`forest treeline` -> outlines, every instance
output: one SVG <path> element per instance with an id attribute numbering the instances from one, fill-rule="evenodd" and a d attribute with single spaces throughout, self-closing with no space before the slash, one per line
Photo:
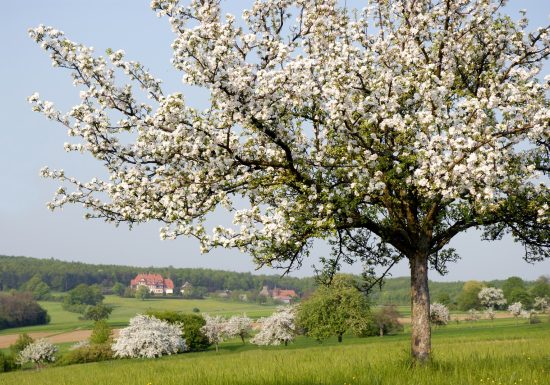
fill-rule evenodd
<path id="1" fill-rule="evenodd" d="M 68 262 L 55 259 L 41 259 L 26 257 L 0 256 L 0 291 L 14 290 L 40 292 L 40 285 L 46 284 L 45 291 L 66 292 L 81 284 L 92 285 L 99 285 L 107 291 L 118 283 L 127 286 L 138 273 L 157 273 L 173 280 L 176 290 L 187 281 L 194 286 L 203 288 L 210 292 L 225 290 L 249 292 L 259 291 L 263 285 L 295 290 L 300 295 L 311 293 L 317 285 L 315 278 L 311 277 L 300 278 L 274 275 L 260 275 L 202 268 L 145 267 L 113 265 L 100 265 L 77 262 Z M 375 304 L 387 304 L 406 305 L 410 304 L 410 279 L 407 277 L 387 278 L 382 289 L 374 288 L 370 294 L 370 301 Z M 465 282 L 461 281 L 451 282 L 440 282 L 430 281 L 429 284 L 432 301 L 460 304 Z M 500 288 L 506 285 L 507 280 L 484 281 L 482 285 Z M 524 282 L 519 278 L 515 277 L 524 291 L 528 291 L 536 282 Z M 461 306 L 463 307 L 476 307 L 474 303 Z M 539 283 L 546 286 L 550 285 L 547 280 Z M 466 302 L 462 297 L 462 302 Z"/>

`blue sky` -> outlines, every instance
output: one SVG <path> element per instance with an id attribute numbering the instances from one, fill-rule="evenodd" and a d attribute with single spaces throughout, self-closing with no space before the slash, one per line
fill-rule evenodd
<path id="1" fill-rule="evenodd" d="M 217 250 L 205 255 L 200 254 L 197 242 L 193 240 L 159 241 L 157 224 L 147 224 L 130 231 L 123 226 L 117 228 L 99 221 L 84 221 L 81 207 L 71 207 L 52 214 L 45 206 L 58 184 L 38 177 L 38 170 L 45 165 L 65 169 L 67 173 L 85 179 L 101 172 L 100 165 L 87 157 L 63 152 L 63 143 L 67 141 L 65 129 L 32 112 L 25 99 L 36 91 L 62 109 L 78 104 L 78 91 L 72 87 L 68 72 L 52 68 L 48 56 L 27 37 L 27 29 L 41 24 L 51 25 L 64 31 L 70 39 L 94 47 L 99 55 L 109 48 L 125 50 L 128 59 L 141 61 L 149 67 L 156 76 L 163 79 L 168 92 L 182 90 L 193 105 L 204 106 L 206 102 L 205 93 L 181 86 L 180 75 L 170 67 L 172 33 L 166 19 L 160 19 L 149 9 L 149 1 L 123 0 L 110 1 L 104 0 L 84 1 L 76 0 L 29 0 L 5 2 L 0 17 L 3 52 L 0 68 L 1 83 L 0 96 L 0 254 L 64 259 L 93 263 L 128 264 L 146 266 L 208 267 L 240 271 L 253 271 L 254 267 L 249 256 L 230 250 Z M 462 256 L 462 260 L 450 267 L 450 273 L 443 278 L 433 271 L 430 278 L 437 280 L 495 279 L 516 275 L 529 279 L 550 273 L 550 260 L 531 266 L 522 260 L 523 248 L 508 239 L 495 243 L 481 242 L 476 231 L 456 237 L 452 244 Z M 511 1 L 506 11 L 515 17 L 520 8 L 526 8 L 533 27 L 549 23 L 550 0 L 517 0 Z M 238 15 L 248 1 L 226 1 L 228 11 Z M 301 276 L 312 274 L 313 259 L 305 261 L 302 269 L 292 275 Z M 407 265 L 403 263 L 393 271 L 394 276 L 407 275 Z M 328 252 L 320 245 L 313 254 L 319 256 Z M 360 265 L 345 270 L 359 273 Z M 272 272 L 262 268 L 263 273 Z"/>

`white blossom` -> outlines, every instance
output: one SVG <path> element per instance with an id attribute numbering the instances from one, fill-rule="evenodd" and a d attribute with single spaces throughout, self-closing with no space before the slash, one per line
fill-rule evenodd
<path id="1" fill-rule="evenodd" d="M 245 338 L 248 337 L 252 329 L 252 319 L 244 315 L 235 315 L 230 318 L 226 323 L 225 327 L 225 331 L 228 338 L 240 337 L 243 343 L 245 342 Z"/>
<path id="2" fill-rule="evenodd" d="M 251 341 L 251 343 L 259 345 L 279 345 L 282 343 L 286 344 L 294 340 L 296 334 L 295 317 L 296 309 L 290 305 L 286 307 L 279 307 L 278 310 L 269 317 L 260 319 L 260 330 Z"/>
<path id="3" fill-rule="evenodd" d="M 444 305 L 440 303 L 435 302 L 430 305 L 430 320 L 433 324 L 438 325 L 446 325 L 450 320 L 450 314 L 448 308 Z"/>
<path id="4" fill-rule="evenodd" d="M 488 308 L 492 308 L 496 307 L 503 306 L 507 303 L 502 290 L 492 287 L 485 287 L 478 293 L 478 297 L 480 300 L 480 304 Z"/>
<path id="5" fill-rule="evenodd" d="M 535 297 L 533 305 L 533 308 L 542 312 L 544 312 L 548 310 L 550 310 L 550 300 L 546 297 Z"/>
<path id="6" fill-rule="evenodd" d="M 509 313 L 515 318 L 519 317 L 522 313 L 523 309 L 523 306 L 521 302 L 516 302 L 509 305 L 508 310 Z"/>
<path id="7" fill-rule="evenodd" d="M 158 319 L 152 316 L 138 315 L 131 319 L 129 326 L 121 330 L 112 347 L 115 356 L 119 357 L 138 358 L 136 357 L 149 358 L 159 357 L 163 355 L 169 355 L 184 351 L 186 348 L 185 341 L 182 337 L 181 325 L 175 324 L 171 324 L 166 321 Z"/>
<path id="8" fill-rule="evenodd" d="M 211 343 L 215 345 L 216 351 L 218 351 L 219 343 L 223 342 L 227 337 L 227 321 L 224 317 L 220 316 L 211 316 L 207 314 L 202 315 L 207 323 L 200 330 L 205 334 L 209 341 Z"/>
<path id="9" fill-rule="evenodd" d="M 49 362 L 54 362 L 56 358 L 55 356 L 58 350 L 56 346 L 44 339 L 40 339 L 33 342 L 27 346 L 19 353 L 18 358 L 18 363 L 23 364 L 30 362 L 40 365 Z"/>

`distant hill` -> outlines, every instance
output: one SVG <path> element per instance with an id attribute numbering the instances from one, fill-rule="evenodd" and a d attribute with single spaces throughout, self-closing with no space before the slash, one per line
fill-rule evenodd
<path id="1" fill-rule="evenodd" d="M 113 265 L 100 265 L 77 262 L 68 262 L 55 259 L 44 259 L 16 256 L 0 256 L 0 290 L 18 289 L 37 273 L 43 281 L 54 291 L 67 291 L 82 283 L 89 284 L 98 284 L 106 288 L 111 288 L 117 281 L 127 286 L 131 279 L 141 272 L 157 273 L 173 280 L 176 288 L 182 285 L 187 281 L 193 285 L 203 287 L 210 291 L 224 290 L 259 291 L 263 285 L 296 290 L 301 295 L 311 291 L 317 286 L 314 277 L 299 278 L 274 275 L 260 275 L 219 270 L 198 268 L 152 267 L 145 268 L 133 266 Z M 371 297 L 374 303 L 381 304 L 409 305 L 410 301 L 410 277 L 387 278 L 381 291 L 377 288 L 372 290 Z M 441 294 L 446 293 L 454 301 L 462 289 L 464 281 L 444 282 L 429 281 L 431 299 L 436 300 Z M 505 280 L 495 280 L 485 283 L 489 286 L 500 287 Z"/>

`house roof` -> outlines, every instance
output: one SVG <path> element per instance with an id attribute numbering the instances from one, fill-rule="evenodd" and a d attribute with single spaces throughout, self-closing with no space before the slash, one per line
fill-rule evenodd
<path id="1" fill-rule="evenodd" d="M 294 290 L 288 289 L 289 290 L 283 289 L 279 289 L 277 293 L 276 294 L 277 297 L 298 297 L 298 296 Z"/>
<path id="2" fill-rule="evenodd" d="M 165 279 L 164 280 L 164 286 L 167 288 L 172 289 L 174 288 L 174 284 L 172 280 L 168 278 L 167 278 Z"/>
<path id="3" fill-rule="evenodd" d="M 134 286 L 141 282 L 143 282 L 147 285 L 151 285 L 164 284 L 165 280 L 163 278 L 160 274 L 145 274 L 141 273 L 136 276 L 132 281 L 131 279 L 131 285 Z M 172 282 L 172 286 L 173 288 L 173 284 Z"/>

